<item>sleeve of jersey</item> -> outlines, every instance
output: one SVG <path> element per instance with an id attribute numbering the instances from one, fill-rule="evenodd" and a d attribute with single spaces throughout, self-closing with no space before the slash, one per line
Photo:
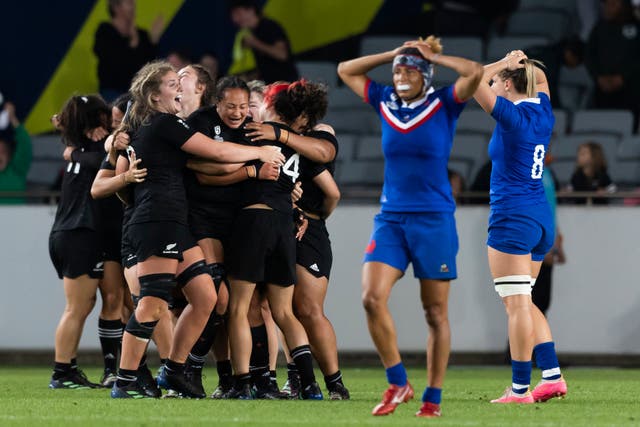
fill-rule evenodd
<path id="1" fill-rule="evenodd" d="M 102 161 L 100 168 L 102 170 L 111 170 L 115 171 L 115 166 L 111 165 L 111 164 L 109 161 L 109 154 L 107 154 Z"/>
<path id="2" fill-rule="evenodd" d="M 311 131 L 306 135 L 309 137 L 313 138 L 326 140 L 330 142 L 334 147 L 335 148 L 336 156 L 337 157 L 339 147 L 338 142 L 335 136 L 329 132 L 325 131 L 317 130 L 319 131 Z"/>
<path id="3" fill-rule="evenodd" d="M 460 115 L 467 103 L 468 102 L 464 101 L 457 97 L 454 84 L 446 88 L 444 95 L 441 99 L 442 99 L 448 111 L 456 118 Z"/>
<path id="4" fill-rule="evenodd" d="M 365 84 L 364 94 L 365 96 L 364 101 L 372 106 L 375 110 L 379 112 L 380 106 L 380 102 L 384 95 L 384 86 L 368 78 Z"/>
<path id="5" fill-rule="evenodd" d="M 313 162 L 305 157 L 301 157 L 302 169 L 305 176 L 309 177 L 310 180 L 314 178 L 321 173 L 326 170 L 325 165 Z"/>
<path id="6" fill-rule="evenodd" d="M 182 119 L 176 116 L 166 114 L 160 119 L 157 130 L 160 137 L 161 137 L 177 148 L 179 148 L 197 132 L 192 128 Z"/>
<path id="7" fill-rule="evenodd" d="M 206 135 L 208 132 L 208 122 L 206 118 L 203 114 L 198 111 L 196 111 L 188 117 L 186 121 L 189 126 L 196 132 L 200 132 Z"/>
<path id="8" fill-rule="evenodd" d="M 511 102 L 500 96 L 498 96 L 491 115 L 499 123 L 500 123 L 505 130 L 510 130 L 516 128 L 520 125 L 522 117 L 521 118 L 521 113 L 517 107 Z"/>

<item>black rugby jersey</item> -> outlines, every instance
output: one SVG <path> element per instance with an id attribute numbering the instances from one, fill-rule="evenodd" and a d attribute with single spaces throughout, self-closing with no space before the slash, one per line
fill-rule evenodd
<path id="1" fill-rule="evenodd" d="M 136 158 L 142 159 L 139 168 L 147 168 L 147 175 L 144 182 L 133 185 L 134 212 L 129 224 L 165 221 L 172 221 L 187 225 L 187 205 L 186 196 L 183 180 L 183 169 L 187 160 L 187 153 L 181 150 L 182 145 L 196 133 L 184 120 L 173 114 L 161 113 L 156 113 L 141 125 L 134 134 L 130 146 L 135 150 Z"/>
<path id="2" fill-rule="evenodd" d="M 62 183 L 61 195 L 52 229 L 54 231 L 72 230 L 81 228 L 85 228 L 97 231 L 100 226 L 100 212 L 97 201 L 91 197 L 90 191 L 104 154 L 104 140 L 96 142 L 86 139 L 79 144 L 80 146 L 74 150 L 64 172 Z"/>
<path id="3" fill-rule="evenodd" d="M 241 195 L 242 183 L 220 186 L 204 185 L 199 183 L 195 174 L 192 170 L 186 169 L 185 174 L 185 183 L 188 199 L 190 204 L 214 204 L 219 207 L 223 207 L 236 208 L 241 201 Z M 243 128 L 245 124 L 252 120 L 248 117 L 243 124 L 237 129 L 230 128 L 225 124 L 218 114 L 215 106 L 207 106 L 199 109 L 194 112 L 187 118 L 187 122 L 195 131 L 200 132 L 213 139 L 220 142 L 225 141 L 240 143 L 248 146 L 250 142 L 245 135 L 246 131 Z"/>
<path id="4" fill-rule="evenodd" d="M 301 173 L 301 156 L 290 147 L 277 141 L 265 140 L 259 140 L 251 144 L 258 146 L 268 146 L 270 145 L 279 147 L 285 158 L 285 162 L 281 169 L 278 180 L 276 181 L 254 179 L 243 182 L 244 186 L 244 194 L 242 207 L 254 204 L 265 204 L 275 210 L 287 213 L 291 213 L 292 209 L 292 204 L 291 193 Z M 291 128 L 279 123 L 266 122 L 289 132 L 295 133 Z"/>
<path id="5" fill-rule="evenodd" d="M 300 178 L 303 191 L 302 198 L 295 204 L 306 212 L 314 214 L 322 217 L 324 216 L 323 205 L 325 195 L 323 191 L 314 183 L 313 179 L 325 170 L 334 175 L 335 165 L 335 159 L 325 164 L 315 163 L 305 158 Z M 329 141 L 334 145 L 337 158 L 338 148 L 338 142 L 334 135 L 325 131 L 312 131 L 306 134 L 306 136 L 318 139 L 323 139 Z"/>

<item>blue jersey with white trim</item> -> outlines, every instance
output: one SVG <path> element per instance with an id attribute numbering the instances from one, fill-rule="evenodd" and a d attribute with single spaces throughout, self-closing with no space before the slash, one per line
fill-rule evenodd
<path id="1" fill-rule="evenodd" d="M 498 96 L 493 110 L 491 114 L 497 122 L 489 146 L 489 153 L 492 163 L 490 187 L 490 202 L 492 209 L 503 209 L 547 203 L 542 180 L 545 154 L 547 150 L 555 121 L 549 98 L 545 93 L 539 92 L 537 98 L 528 98 L 513 103 L 502 97 Z"/>
<path id="2" fill-rule="evenodd" d="M 385 160 L 384 183 L 381 198 L 381 211 L 386 212 L 454 212 L 455 206 L 448 178 L 447 167 L 457 120 L 466 103 L 456 99 L 454 85 L 436 90 L 430 89 L 422 99 L 407 105 L 397 95 L 392 86 L 385 86 L 369 80 L 365 89 L 365 101 L 372 105 L 380 116 L 382 132 L 382 147 Z"/>

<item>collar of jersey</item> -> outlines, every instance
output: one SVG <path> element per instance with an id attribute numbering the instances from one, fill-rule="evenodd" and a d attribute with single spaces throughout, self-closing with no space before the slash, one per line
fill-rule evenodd
<path id="1" fill-rule="evenodd" d="M 517 105 L 522 102 L 527 102 L 531 103 L 540 104 L 540 98 L 524 98 L 526 99 L 521 99 L 514 102 L 512 103 L 515 105 Z"/>
<path id="2" fill-rule="evenodd" d="M 423 97 L 419 99 L 408 104 L 403 100 L 401 100 L 402 102 L 401 108 L 415 109 L 416 108 L 425 103 L 429 95 L 435 91 L 433 87 L 431 85 Z"/>

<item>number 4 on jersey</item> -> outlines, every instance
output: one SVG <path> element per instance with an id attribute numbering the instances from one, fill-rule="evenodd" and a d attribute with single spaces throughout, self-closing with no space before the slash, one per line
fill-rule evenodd
<path id="1" fill-rule="evenodd" d="M 299 173 L 299 165 L 300 157 L 297 152 L 290 157 L 282 167 L 282 170 L 286 175 L 291 177 L 293 182 L 295 183 L 300 174 Z"/>

